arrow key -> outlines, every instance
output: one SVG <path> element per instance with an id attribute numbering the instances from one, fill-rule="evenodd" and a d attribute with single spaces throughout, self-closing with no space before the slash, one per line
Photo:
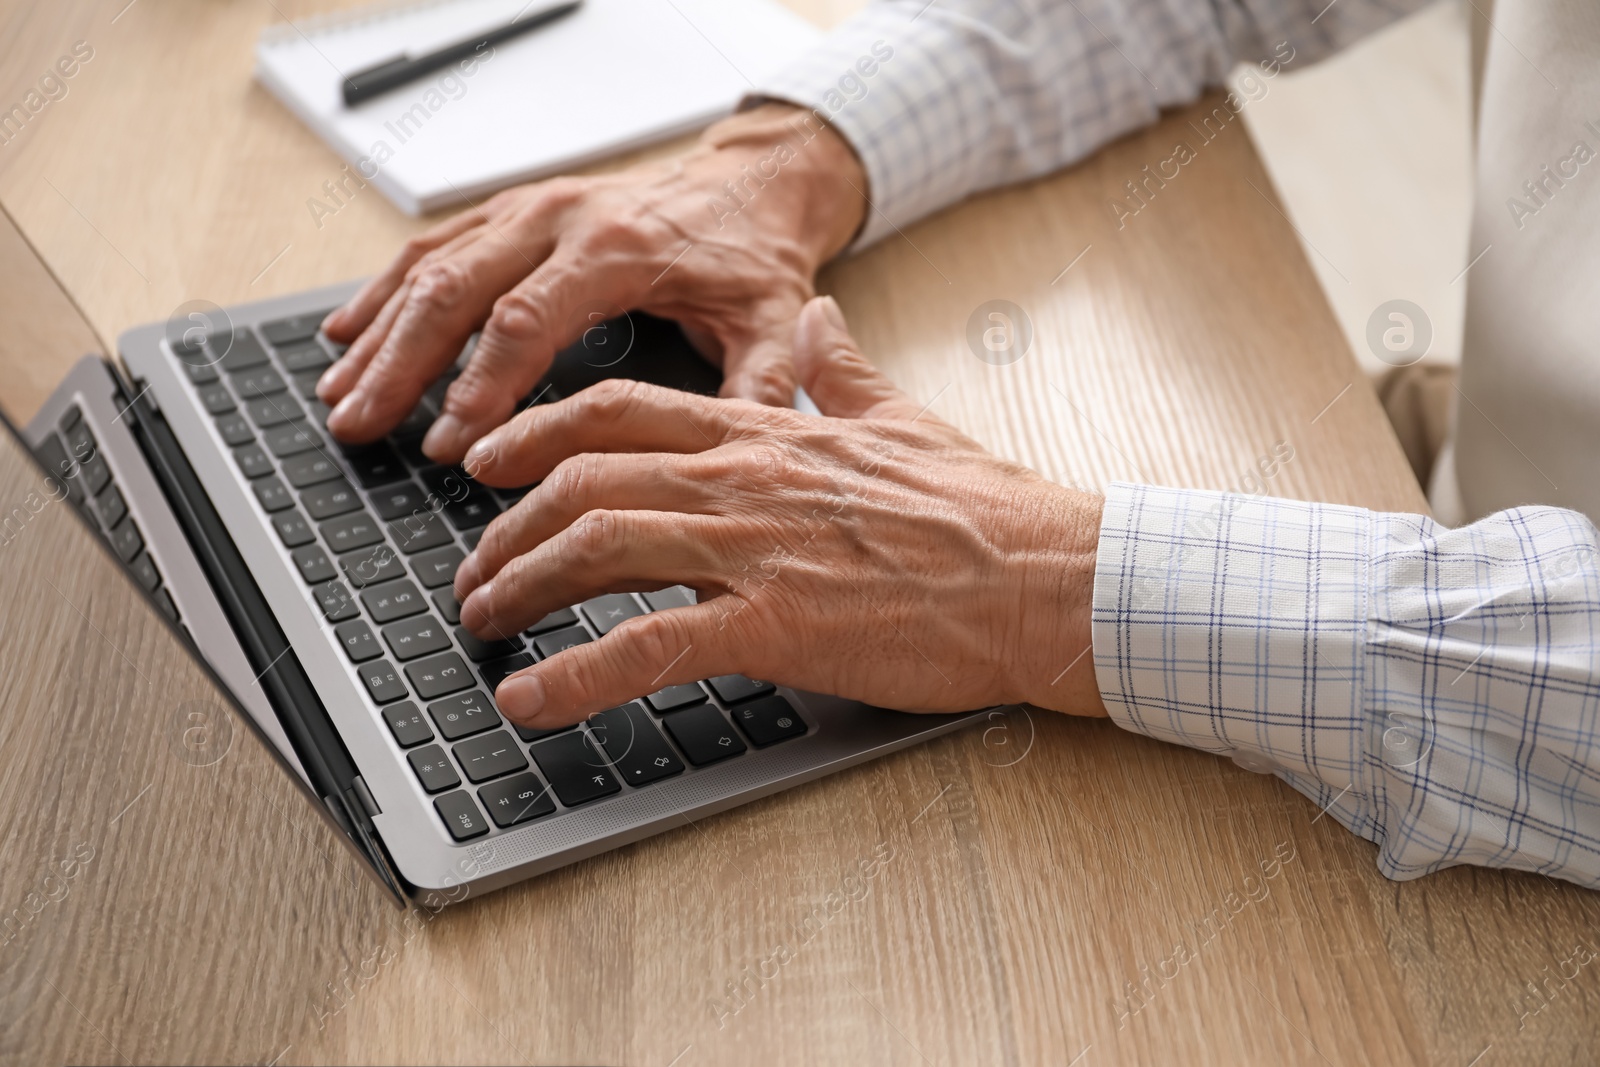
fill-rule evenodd
<path id="1" fill-rule="evenodd" d="M 719 710 L 714 705 L 701 705 L 690 709 L 669 714 L 663 719 L 668 731 L 693 764 L 701 766 L 740 754 L 748 749 Z"/>

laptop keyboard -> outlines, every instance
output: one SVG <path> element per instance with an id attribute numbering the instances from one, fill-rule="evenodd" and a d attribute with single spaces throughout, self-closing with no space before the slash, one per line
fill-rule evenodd
<path id="1" fill-rule="evenodd" d="M 48 433 L 34 450 L 46 468 L 57 475 L 71 502 L 89 517 L 142 587 L 155 601 L 160 610 L 173 622 L 183 627 L 178 611 L 159 570 L 146 548 L 144 538 L 117 483 L 79 406 L 71 405 L 63 412 L 55 431 Z"/>
<path id="2" fill-rule="evenodd" d="M 521 825 L 804 735 L 809 726 L 769 683 L 734 675 L 669 687 L 565 729 L 531 732 L 502 719 L 491 696 L 503 677 L 604 634 L 628 618 L 693 602 L 682 586 L 645 594 L 611 594 L 553 612 L 525 632 L 483 640 L 459 625 L 459 607 L 451 588 L 457 567 L 491 520 L 528 490 L 493 490 L 473 481 L 460 468 L 435 465 L 422 454 L 421 442 L 456 371 L 441 379 L 389 439 L 365 446 L 344 446 L 325 432 L 329 409 L 315 397 L 315 382 L 342 350 L 316 333 L 324 311 L 261 324 L 257 332 L 239 326 L 220 360 L 206 342 L 173 350 L 209 414 L 362 687 L 453 839 L 461 841 Z M 555 400 L 548 388 L 520 406 Z"/>

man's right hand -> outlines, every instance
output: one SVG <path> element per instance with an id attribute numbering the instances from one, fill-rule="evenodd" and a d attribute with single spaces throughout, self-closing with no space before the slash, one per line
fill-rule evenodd
<path id="1" fill-rule="evenodd" d="M 455 361 L 470 334 L 483 330 L 468 366 L 446 392 L 443 411 L 423 441 L 425 454 L 441 463 L 458 462 L 472 443 L 505 421 L 547 369 L 554 354 L 603 319 L 633 308 L 676 320 L 703 351 L 724 367 L 723 395 L 788 406 L 796 384 L 789 351 L 799 311 L 813 294 L 815 271 L 851 240 L 865 212 L 866 177 L 848 145 L 807 111 L 771 103 L 718 123 L 686 156 L 609 175 L 558 178 L 505 191 L 408 242 L 391 265 L 323 323 L 327 336 L 350 347 L 317 385 L 320 398 L 334 407 L 327 428 L 343 441 L 362 442 L 380 438 L 406 417 L 432 382 Z"/>

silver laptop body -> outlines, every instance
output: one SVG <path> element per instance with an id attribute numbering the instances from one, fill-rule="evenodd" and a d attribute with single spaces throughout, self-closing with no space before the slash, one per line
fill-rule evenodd
<path id="1" fill-rule="evenodd" d="M 529 632 L 485 645 L 457 626 L 449 578 L 486 523 L 521 495 L 490 490 L 421 457 L 419 442 L 452 375 L 447 375 L 388 441 L 362 448 L 342 447 L 326 433 L 313 382 L 339 351 L 315 330 L 323 315 L 354 292 L 353 283 L 130 329 L 119 338 L 121 367 L 93 356 L 82 360 L 23 432 L 31 451 L 263 737 L 397 898 L 445 890 L 454 899 L 485 892 L 802 783 L 977 721 L 984 712 L 953 716 L 908 715 L 735 676 L 653 693 L 568 730 L 533 734 L 511 727 L 494 708 L 492 690 L 505 673 L 603 633 L 619 619 L 688 602 L 686 589 L 608 596 L 554 614 Z M 717 379 L 670 324 L 632 314 L 567 350 L 527 402 L 550 402 L 604 376 L 632 376 L 707 393 Z"/>

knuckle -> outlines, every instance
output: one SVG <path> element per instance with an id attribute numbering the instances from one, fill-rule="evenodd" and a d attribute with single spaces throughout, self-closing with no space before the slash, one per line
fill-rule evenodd
<path id="1" fill-rule="evenodd" d="M 598 476 L 598 457 L 592 454 L 582 454 L 562 460 L 539 486 L 540 495 L 563 501 L 581 501 L 586 499 Z"/>
<path id="2" fill-rule="evenodd" d="M 650 667 L 663 666 L 681 657 L 688 642 L 680 623 L 669 615 L 653 613 L 628 620 L 617 626 L 613 632 L 617 649 L 636 665 Z"/>
<path id="3" fill-rule="evenodd" d="M 468 282 L 464 270 L 451 260 L 442 258 L 420 264 L 413 281 L 409 301 L 425 312 L 442 312 L 454 309 L 464 297 Z"/>
<path id="4" fill-rule="evenodd" d="M 399 258 L 403 261 L 418 261 L 435 247 L 435 241 L 428 235 L 417 235 L 407 239 L 403 244 Z"/>
<path id="5" fill-rule="evenodd" d="M 643 384 L 631 379 L 616 378 L 604 380 L 586 389 L 581 395 L 584 399 L 583 414 L 598 421 L 607 422 L 622 421 L 635 411 L 643 390 Z"/>
<path id="6" fill-rule="evenodd" d="M 608 213 L 593 218 L 585 224 L 579 238 L 581 246 L 588 252 L 624 250 L 636 250 L 645 236 L 637 220 L 629 216 Z"/>
<path id="7" fill-rule="evenodd" d="M 513 290 L 496 299 L 484 332 L 514 344 L 523 344 L 531 341 L 541 333 L 545 326 L 545 314 L 541 306 L 526 293 L 519 290 Z"/>
<path id="8" fill-rule="evenodd" d="M 604 509 L 595 509 L 585 513 L 570 527 L 567 538 L 567 554 L 577 566 L 594 565 L 613 557 L 623 550 L 626 534 L 620 513 Z"/>

